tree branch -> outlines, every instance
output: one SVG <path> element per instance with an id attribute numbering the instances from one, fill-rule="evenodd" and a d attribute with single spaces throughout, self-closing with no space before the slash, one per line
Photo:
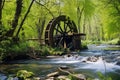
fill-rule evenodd
<path id="1" fill-rule="evenodd" d="M 36 3 L 44 7 L 52 16 L 53 17 L 54 17 L 53 13 L 44 5 L 39 2 L 35 0 Z"/>
<path id="2" fill-rule="evenodd" d="M 1 9 L 3 9 L 5 1 L 6 0 L 3 0 Z"/>
<path id="3" fill-rule="evenodd" d="M 32 6 L 35 0 L 32 0 L 28 9 L 23 19 L 24 20 L 22 20 L 17 32 L 15 37 L 18 37 L 18 35 L 21 29 L 24 22 L 27 17 L 28 13 L 29 13 Z"/>
<path id="4" fill-rule="evenodd" d="M 16 11 L 14 15 L 14 19 L 12 21 L 12 30 L 11 28 L 9 32 L 8 30 L 8 34 L 11 38 L 12 37 L 16 28 L 18 24 L 19 19 L 22 9 L 22 1 L 24 0 L 16 0 L 16 5 L 17 3 L 16 7 Z"/>

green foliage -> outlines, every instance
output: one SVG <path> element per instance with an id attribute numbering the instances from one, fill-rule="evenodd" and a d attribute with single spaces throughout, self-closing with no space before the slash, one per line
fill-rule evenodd
<path id="1" fill-rule="evenodd" d="M 28 44 L 26 42 L 22 42 L 18 44 L 14 44 L 10 47 L 9 47 L 8 51 L 10 52 L 17 53 L 23 53 L 28 51 Z"/>
<path id="2" fill-rule="evenodd" d="M 120 20 L 120 15 L 117 14 L 120 14 L 119 9 L 120 11 L 119 4 L 120 6 L 119 0 L 109 1 L 111 0 L 106 1 L 108 0 L 104 0 L 102 3 L 104 4 L 102 5 L 108 4 L 101 10 L 102 12 L 102 18 L 101 19 L 105 34 L 105 36 L 104 34 L 105 38 L 109 39 L 114 38 L 118 38 L 118 36 L 120 33 L 119 34 L 120 28 L 120 22 L 119 18 Z M 107 2 L 111 1 L 110 2 L 110 3 Z"/>
<path id="3" fill-rule="evenodd" d="M 112 44 L 118 44 L 119 39 L 117 38 L 110 40 L 105 43 Z"/>
<path id="4" fill-rule="evenodd" d="M 97 72 L 98 78 L 92 78 L 88 77 L 87 80 L 111 80 L 113 79 L 109 76 L 105 75 L 100 72 Z"/>
<path id="5" fill-rule="evenodd" d="M 118 45 L 120 45 L 120 38 L 117 42 Z"/>
<path id="6" fill-rule="evenodd" d="M 38 38 L 38 33 L 36 27 L 36 25 L 39 21 L 41 24 L 41 21 L 45 19 L 46 21 L 45 26 L 39 26 L 42 32 L 43 32 L 40 36 L 44 36 L 44 29 L 45 29 L 45 27 L 48 23 L 53 17 L 53 16 L 55 17 L 59 15 L 66 15 L 70 17 L 74 22 L 75 20 L 76 25 L 80 24 L 82 26 L 79 26 L 81 30 L 82 33 L 83 31 L 83 25 L 85 28 L 85 33 L 89 34 L 90 32 L 90 36 L 96 37 L 92 35 L 94 34 L 97 35 L 102 33 L 102 30 L 101 32 L 97 32 L 101 30 L 100 29 L 96 30 L 95 31 L 96 27 L 103 27 L 104 34 L 102 36 L 109 39 L 110 38 L 116 38 L 119 33 L 120 29 L 119 24 L 120 26 L 120 21 L 119 10 L 119 0 L 114 0 L 109 3 L 109 0 L 101 0 L 103 1 L 95 0 L 70 0 L 72 1 L 66 0 L 36 0 L 41 4 L 38 4 L 35 2 L 32 7 L 23 25 L 23 29 L 21 31 L 19 37 L 21 38 L 19 39 L 37 38 Z M 2 11 L 2 22 L 3 24 L 0 30 L 1 33 L 4 34 L 10 29 L 11 29 L 12 19 L 13 21 L 16 7 L 14 4 L 16 3 L 16 0 L 11 0 L 13 1 L 6 1 Z M 29 6 L 31 1 L 25 0 L 23 0 L 22 11 L 18 24 L 18 26 L 16 30 L 16 32 Z M 80 15 L 81 17 L 80 23 L 78 23 L 79 21 Z M 24 36 L 21 35 L 24 33 Z M 44 28 L 42 28 L 40 27 L 44 27 Z M 90 39 L 90 37 L 87 38 Z M 83 13 L 82 11 L 83 8 Z M 89 27 L 92 26 L 91 28 Z M 79 11 L 78 9 L 79 7 Z M 118 7 L 118 11 L 117 9 Z M 97 36 L 96 38 L 98 38 Z"/>
<path id="7" fill-rule="evenodd" d="M 105 75 L 100 72 L 97 72 L 98 78 L 94 78 L 88 77 L 87 80 L 111 80 L 113 79 L 109 76 Z M 78 78 L 76 78 L 76 77 L 72 75 L 68 75 L 68 78 L 71 80 L 78 80 Z"/>
<path id="8" fill-rule="evenodd" d="M 3 37 L 4 36 L 4 39 L 0 42 L 0 59 L 7 55 L 8 52 L 17 53 L 27 52 L 28 51 L 28 47 L 31 47 L 35 49 L 35 50 L 39 50 L 45 54 L 41 54 L 43 55 L 55 55 L 59 54 L 60 55 L 63 53 L 61 49 L 57 48 L 54 48 L 54 49 L 47 46 L 46 46 L 39 48 L 40 47 L 38 42 L 26 42 L 27 39 L 31 39 L 43 38 L 46 26 L 51 19 L 60 15 L 66 15 L 70 17 L 76 23 L 78 30 L 80 27 L 80 31 L 86 33 L 86 39 L 90 40 L 91 39 L 92 40 L 91 43 L 98 44 L 102 43 L 101 42 L 96 40 L 100 39 L 97 37 L 100 35 L 102 40 L 103 38 L 108 39 L 119 38 L 120 30 L 120 15 L 119 9 L 120 11 L 120 6 L 119 0 L 113 0 L 109 3 L 108 3 L 110 0 L 66 0 L 36 0 L 37 2 L 41 4 L 34 3 L 24 23 L 19 35 L 20 41 L 18 44 L 14 44 L 11 40 L 15 36 L 9 37 L 5 36 L 6 32 L 11 29 L 12 21 L 14 18 L 14 16 L 16 8 L 16 0 L 12 0 L 10 1 L 6 1 L 3 7 L 2 12 L 2 25 L 0 25 L 0 39 L 2 34 Z M 31 1 L 27 0 L 23 0 L 22 8 L 22 12 L 19 19 L 17 27 L 14 33 L 14 36 L 22 20 L 26 12 L 27 11 Z M 44 21 L 45 19 L 45 23 L 43 27 L 42 25 L 42 21 Z M 40 34 L 40 36 L 38 32 L 42 32 Z M 118 44 L 120 44 L 120 41 L 118 41 Z M 83 47 L 85 47 L 84 45 L 83 43 Z M 79 20 L 80 18 L 80 22 Z"/>
<path id="9" fill-rule="evenodd" d="M 52 55 L 59 55 L 63 54 L 63 50 L 60 48 L 53 48 L 49 46 L 41 46 L 39 50 L 41 51 L 43 56 Z"/>
<path id="10" fill-rule="evenodd" d="M 112 80 L 112 78 L 106 75 L 104 75 L 100 72 L 97 73 L 100 80 Z"/>
<path id="11" fill-rule="evenodd" d="M 68 78 L 71 80 L 77 80 L 79 79 L 75 79 L 77 78 L 71 75 L 68 75 Z"/>
<path id="12" fill-rule="evenodd" d="M 8 49 L 9 48 L 7 47 L 11 45 L 11 41 L 9 40 L 4 40 L 0 42 L 0 61 L 2 61 L 2 59 L 6 57 Z"/>
<path id="13" fill-rule="evenodd" d="M 21 53 L 25 55 L 28 51 L 28 46 L 29 46 L 27 42 L 14 43 L 10 41 L 12 40 L 4 40 L 0 42 L 1 46 L 0 44 L 0 59 L 1 61 L 7 57 L 8 56 L 15 57 L 13 56 L 21 55 Z"/>
<path id="14" fill-rule="evenodd" d="M 32 72 L 30 72 L 26 70 L 19 70 L 16 75 L 17 77 L 22 78 L 25 80 L 25 79 L 33 76 L 35 74 Z"/>
<path id="15" fill-rule="evenodd" d="M 53 52 L 53 49 L 52 48 L 47 46 L 44 46 L 40 48 L 40 49 L 42 53 L 42 55 L 46 56 Z"/>
<path id="16" fill-rule="evenodd" d="M 59 48 L 54 48 L 53 53 L 51 54 L 56 55 L 62 55 L 63 53 L 63 49 Z"/>
<path id="17" fill-rule="evenodd" d="M 81 23 L 85 21 L 83 21 L 85 17 L 87 18 L 91 18 L 94 13 L 95 9 L 95 5 L 92 0 L 74 0 L 68 1 L 70 0 L 66 0 L 62 2 L 64 2 L 64 4 L 63 8 L 62 8 L 65 14 L 66 15 L 70 16 L 70 18 L 74 21 L 75 21 L 76 24 L 78 24 L 78 16 L 79 15 L 82 16 L 82 21 L 79 23 L 83 24 Z M 81 13 L 82 7 L 83 9 L 84 7 L 83 12 L 82 14 L 80 13 L 79 13 L 78 12 L 80 11 L 78 11 L 77 10 L 79 6 L 80 10 Z M 77 13 L 78 14 L 77 16 Z"/>

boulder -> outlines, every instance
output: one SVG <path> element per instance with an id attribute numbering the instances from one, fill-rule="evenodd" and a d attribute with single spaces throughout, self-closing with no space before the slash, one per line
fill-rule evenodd
<path id="1" fill-rule="evenodd" d="M 81 74 L 72 74 L 71 76 L 76 80 L 86 80 L 86 79 L 85 75 Z"/>
<path id="2" fill-rule="evenodd" d="M 57 77 L 57 80 L 70 80 L 68 77 L 68 76 L 61 75 Z"/>
<path id="3" fill-rule="evenodd" d="M 116 64 L 116 65 L 120 65 L 120 61 L 119 60 Z"/>
<path id="4" fill-rule="evenodd" d="M 50 77 L 46 79 L 44 80 L 55 80 L 54 77 Z"/>
<path id="5" fill-rule="evenodd" d="M 52 72 L 54 73 L 50 73 L 45 77 L 55 77 L 59 75 L 59 72 Z"/>
<path id="6" fill-rule="evenodd" d="M 95 62 L 99 59 L 97 57 L 93 56 L 89 57 L 88 57 L 87 61 L 94 62 Z"/>
<path id="7" fill-rule="evenodd" d="M 61 69 L 69 69 L 69 67 L 67 66 L 60 66 Z"/>
<path id="8" fill-rule="evenodd" d="M 33 80 L 41 80 L 40 77 L 33 77 Z"/>

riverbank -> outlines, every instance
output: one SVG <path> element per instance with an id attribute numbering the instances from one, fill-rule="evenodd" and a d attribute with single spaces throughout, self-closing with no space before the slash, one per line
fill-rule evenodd
<path id="1" fill-rule="evenodd" d="M 48 74 L 56 72 L 60 66 L 69 66 L 70 69 L 73 73 L 78 74 L 82 74 L 86 76 L 87 78 L 91 78 L 96 79 L 94 78 L 99 78 L 98 76 L 98 72 L 100 72 L 104 75 L 106 75 L 110 77 L 114 80 L 118 80 L 120 78 L 119 76 L 120 66 L 119 62 L 120 60 L 119 55 L 120 57 L 120 50 L 103 50 L 109 46 L 109 47 L 113 47 L 113 44 L 112 46 L 110 45 L 91 45 L 89 49 L 88 50 L 84 50 L 79 52 L 74 52 L 71 54 L 64 55 L 58 56 L 49 56 L 45 58 L 36 59 L 22 60 L 10 61 L 9 63 L 5 64 L 1 64 L 0 71 L 1 72 L 5 74 L 3 75 L 8 75 L 15 74 L 20 70 L 26 70 L 32 72 L 37 76 L 41 78 L 42 77 L 46 77 Z"/>

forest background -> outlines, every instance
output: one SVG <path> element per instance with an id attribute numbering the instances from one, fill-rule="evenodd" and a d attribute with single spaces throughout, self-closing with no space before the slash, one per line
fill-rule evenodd
<path id="1" fill-rule="evenodd" d="M 79 33 L 84 33 L 87 35 L 83 39 L 84 42 L 89 43 L 103 43 L 120 44 L 120 0 L 0 0 L 0 55 L 2 60 L 6 55 L 12 55 L 14 53 L 20 53 L 27 52 L 31 50 L 33 51 L 38 49 L 42 43 L 42 39 L 44 39 L 44 35 L 45 29 L 50 20 L 60 15 L 64 15 L 68 16 L 74 21 L 77 26 Z M 37 39 L 40 41 L 29 41 L 29 39 Z"/>

